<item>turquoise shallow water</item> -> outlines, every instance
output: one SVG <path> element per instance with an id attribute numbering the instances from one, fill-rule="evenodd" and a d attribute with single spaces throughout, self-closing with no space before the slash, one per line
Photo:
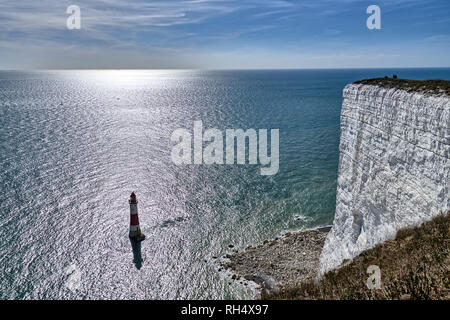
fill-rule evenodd
<path id="1" fill-rule="evenodd" d="M 0 299 L 73 298 L 91 299 L 100 298 L 194 299 L 250 297 L 251 292 L 237 284 L 230 284 L 219 275 L 214 257 L 229 253 L 228 245 L 232 244 L 239 249 L 274 237 L 284 230 L 306 228 L 333 223 L 338 159 L 339 118 L 343 87 L 348 83 L 363 78 L 397 74 L 401 77 L 418 79 L 435 78 L 450 79 L 450 69 L 415 69 L 371 70 L 210 71 L 68 71 L 0 72 L 0 161 L 1 165 L 0 220 Z M 175 166 L 170 159 L 172 131 L 180 127 L 192 130 L 194 120 L 202 120 L 205 128 L 280 128 L 280 169 L 275 176 L 260 176 L 259 165 L 205 165 Z M 129 210 L 127 200 L 131 190 L 138 194 L 141 226 L 148 239 L 142 243 L 142 267 L 139 271 L 133 263 L 133 255 L 128 237 Z"/>

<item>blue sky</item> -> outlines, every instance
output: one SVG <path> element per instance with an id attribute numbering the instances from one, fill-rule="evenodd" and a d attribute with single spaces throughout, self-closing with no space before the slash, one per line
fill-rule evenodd
<path id="1" fill-rule="evenodd" d="M 385 0 L 381 1 L 347 0 L 164 0 L 145 1 L 141 0 L 103 0 L 99 1 L 79 0 L 63 1 L 59 0 L 23 1 L 0 0 L 0 69 L 57 68 L 185 68 L 212 69 L 295 68 L 410 67 L 450 66 L 450 0 Z M 373 3 L 381 8 L 381 30 L 369 30 L 366 26 L 366 8 Z M 81 30 L 68 30 L 66 26 L 66 8 L 70 5 L 78 5 L 81 9 Z"/>

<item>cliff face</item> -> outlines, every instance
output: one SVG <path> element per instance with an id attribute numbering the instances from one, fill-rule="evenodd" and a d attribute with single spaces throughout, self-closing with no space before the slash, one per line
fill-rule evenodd
<path id="1" fill-rule="evenodd" d="M 417 225 L 425 221 L 431 220 L 433 216 L 449 210 L 450 150 L 450 97 L 443 95 L 428 95 L 417 92 L 407 92 L 400 89 L 361 84 L 351 84 L 344 88 L 341 116 L 340 156 L 337 189 L 336 211 L 333 226 L 327 237 L 320 259 L 320 272 L 323 273 L 340 265 L 344 259 L 351 259 L 367 249 L 394 236 L 399 229 Z"/>

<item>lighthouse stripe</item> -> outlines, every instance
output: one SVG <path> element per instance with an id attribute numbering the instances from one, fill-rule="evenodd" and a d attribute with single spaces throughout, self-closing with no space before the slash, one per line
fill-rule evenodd
<path id="1" fill-rule="evenodd" d="M 137 214 L 137 204 L 130 204 L 130 214 Z"/>
<path id="2" fill-rule="evenodd" d="M 130 216 L 130 225 L 139 225 L 139 221 L 138 216 L 137 214 L 133 214 L 131 215 Z"/>

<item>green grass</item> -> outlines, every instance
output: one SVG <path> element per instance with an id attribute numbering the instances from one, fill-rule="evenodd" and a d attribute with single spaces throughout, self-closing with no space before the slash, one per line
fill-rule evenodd
<path id="1" fill-rule="evenodd" d="M 411 92 L 415 91 L 424 93 L 435 94 L 444 94 L 450 95 L 450 81 L 438 79 L 422 80 L 399 79 L 387 78 L 376 78 L 372 79 L 366 79 L 354 82 L 356 84 L 378 85 L 387 88 L 396 88 Z"/>
<path id="2" fill-rule="evenodd" d="M 398 231 L 396 237 L 367 250 L 352 260 L 339 268 L 324 275 L 320 281 L 312 281 L 301 284 L 300 286 L 273 293 L 263 293 L 261 299 L 399 299 L 450 299 L 450 212 L 445 215 L 440 215 L 418 227 Z M 381 289 L 368 289 L 366 283 L 369 276 L 366 272 L 368 265 L 376 265 L 380 267 L 381 273 Z"/>

